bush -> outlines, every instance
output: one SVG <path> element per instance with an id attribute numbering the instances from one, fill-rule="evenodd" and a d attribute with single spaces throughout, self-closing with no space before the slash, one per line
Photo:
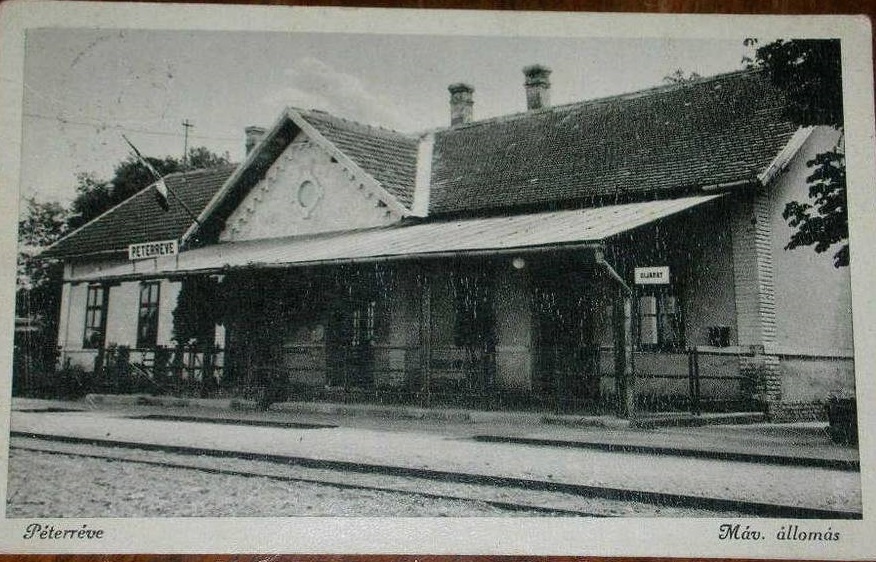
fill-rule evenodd
<path id="1" fill-rule="evenodd" d="M 830 397 L 826 404 L 827 416 L 829 423 L 829 434 L 834 442 L 854 445 L 858 444 L 857 412 L 856 405 L 856 399 L 853 397 Z"/>
<path id="2" fill-rule="evenodd" d="M 51 395 L 50 397 L 62 399 L 78 399 L 83 397 L 91 391 L 92 379 L 92 374 L 81 367 L 67 365 L 56 373 L 56 383 L 50 391 Z"/>

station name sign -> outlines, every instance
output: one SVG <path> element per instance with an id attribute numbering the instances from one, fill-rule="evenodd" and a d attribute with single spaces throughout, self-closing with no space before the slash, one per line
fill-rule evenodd
<path id="1" fill-rule="evenodd" d="M 178 244 L 177 240 L 168 240 L 164 241 L 159 241 L 135 244 L 128 245 L 128 250 L 129 260 L 138 260 L 178 254 Z"/>
<path id="2" fill-rule="evenodd" d="M 636 267 L 634 270 L 634 283 L 637 285 L 665 285 L 670 283 L 670 271 L 668 266 L 657 266 L 655 267 Z"/>

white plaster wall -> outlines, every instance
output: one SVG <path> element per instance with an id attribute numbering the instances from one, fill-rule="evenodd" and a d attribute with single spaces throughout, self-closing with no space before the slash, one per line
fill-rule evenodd
<path id="1" fill-rule="evenodd" d="M 114 344 L 121 346 L 136 347 L 137 324 L 140 288 L 140 282 L 124 282 L 110 288 L 108 304 L 106 335 L 105 341 L 107 346 Z"/>
<path id="2" fill-rule="evenodd" d="M 157 337 L 157 346 L 173 346 L 173 314 L 176 308 L 178 298 L 181 288 L 181 282 L 165 280 L 162 280 L 160 290 L 159 321 Z"/>
<path id="3" fill-rule="evenodd" d="M 69 335 L 70 326 L 69 323 L 69 317 L 71 293 L 73 286 L 69 283 L 63 283 L 61 293 L 61 300 L 59 312 L 58 333 L 57 343 L 60 348 L 70 348 Z"/>
<path id="4" fill-rule="evenodd" d="M 64 284 L 62 295 L 62 301 L 59 340 L 59 345 L 66 349 L 79 350 L 83 348 L 84 331 L 88 284 Z"/>
<path id="5" fill-rule="evenodd" d="M 418 284 L 417 268 L 407 267 L 400 267 L 394 270 L 394 278 L 392 286 L 386 288 L 388 333 L 385 342 L 391 348 L 387 350 L 388 367 L 394 371 L 383 378 L 380 382 L 387 385 L 402 385 L 409 373 L 421 371 L 420 338 L 421 332 L 420 328 L 422 299 Z"/>
<path id="6" fill-rule="evenodd" d="M 107 330 L 106 343 L 136 347 L 138 315 L 139 311 L 140 282 L 132 281 L 119 284 L 110 288 L 107 321 Z M 172 346 L 173 314 L 181 286 L 181 282 L 162 280 L 160 288 L 159 319 L 157 345 L 162 346 Z"/>
<path id="7" fill-rule="evenodd" d="M 731 333 L 730 344 L 735 345 L 737 341 L 736 314 L 733 271 L 732 239 L 727 213 L 732 211 L 732 206 L 716 205 L 695 212 L 685 228 L 689 261 L 684 267 L 685 272 L 683 306 L 686 344 L 704 346 L 708 344 L 708 328 L 712 326 L 729 326 Z"/>
<path id="8" fill-rule="evenodd" d="M 531 329 L 532 331 L 531 305 L 528 298 L 528 285 L 525 271 L 516 271 L 509 267 L 500 271 L 496 284 L 495 303 L 495 314 L 497 343 L 496 354 L 496 374 L 500 387 L 527 390 L 531 388 L 532 368 Z"/>
<path id="9" fill-rule="evenodd" d="M 118 266 L 132 263 L 126 259 L 114 258 L 91 258 L 84 261 L 78 260 L 70 262 L 68 268 L 65 272 L 65 278 L 70 279 L 76 279 L 82 276 L 95 274 Z"/>
<path id="10" fill-rule="evenodd" d="M 408 275 L 396 269 L 384 269 L 378 289 L 381 295 L 379 300 L 377 326 L 377 337 L 374 347 L 374 382 L 379 387 L 399 387 L 404 384 L 406 363 L 408 359 L 407 346 L 409 337 L 416 338 L 417 330 L 411 330 L 411 317 L 415 312 L 413 294 L 406 282 Z"/>
<path id="11" fill-rule="evenodd" d="M 397 221 L 399 216 L 390 214 L 388 209 L 369 189 L 365 178 L 355 177 L 319 146 L 301 134 L 286 149 L 228 219 L 225 230 L 219 235 L 222 241 L 248 240 L 349 230 L 387 225 Z M 317 186 L 320 196 L 315 205 L 305 208 L 298 201 L 298 187 L 307 180 Z"/>
<path id="12" fill-rule="evenodd" d="M 840 394 L 855 389 L 854 371 L 854 360 L 839 358 L 795 357 L 782 357 L 780 361 L 780 371 L 782 379 L 782 400 L 788 402 L 798 402 L 823 401 L 832 393 Z"/>
<path id="13" fill-rule="evenodd" d="M 65 273 L 65 280 L 81 281 L 84 277 L 87 280 L 93 280 L 94 276 L 111 270 L 112 275 L 150 274 L 161 270 L 165 271 L 174 269 L 178 256 L 164 256 L 160 257 L 139 260 L 115 259 L 110 259 L 75 262 L 69 265 Z"/>
<path id="14" fill-rule="evenodd" d="M 93 370 L 96 351 L 89 349 L 83 349 L 85 314 L 88 284 L 75 284 L 65 283 L 62 288 L 62 296 L 59 323 L 58 346 L 63 350 L 59 360 L 61 368 L 68 363 L 72 366 L 80 367 L 87 370 Z"/>
<path id="15" fill-rule="evenodd" d="M 776 328 L 776 343 L 779 353 L 801 353 L 807 355 L 851 355 L 852 347 L 851 300 L 849 271 L 848 267 L 838 269 L 833 266 L 834 247 L 818 255 L 811 246 L 788 250 L 784 249 L 793 231 L 781 215 L 787 201 L 809 201 L 806 179 L 812 172 L 805 163 L 817 154 L 833 147 L 839 137 L 838 131 L 825 127 L 816 129 L 782 175 L 769 191 L 770 205 L 770 224 L 772 231 L 772 249 L 775 280 Z"/>

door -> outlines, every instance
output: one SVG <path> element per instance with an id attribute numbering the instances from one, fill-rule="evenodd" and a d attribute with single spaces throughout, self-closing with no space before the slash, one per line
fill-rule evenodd
<path id="1" fill-rule="evenodd" d="M 374 348 L 377 337 L 378 301 L 375 295 L 350 291 L 347 298 L 335 303 L 327 339 L 328 352 L 327 356 L 330 386 L 342 386 L 346 388 L 368 388 L 374 385 Z"/>
<path id="2" fill-rule="evenodd" d="M 574 411 L 598 399 L 599 383 L 599 349 L 596 342 L 591 303 L 586 296 L 586 287 L 566 279 L 544 281 L 538 285 L 535 294 L 535 366 L 534 389 L 542 399 L 562 411 Z"/>

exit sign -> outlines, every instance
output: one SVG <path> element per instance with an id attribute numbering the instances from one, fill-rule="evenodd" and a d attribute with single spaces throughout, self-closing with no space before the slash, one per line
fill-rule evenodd
<path id="1" fill-rule="evenodd" d="M 636 267 L 634 270 L 634 283 L 637 285 L 665 285 L 670 283 L 670 271 L 668 266 L 657 266 L 655 267 Z"/>

